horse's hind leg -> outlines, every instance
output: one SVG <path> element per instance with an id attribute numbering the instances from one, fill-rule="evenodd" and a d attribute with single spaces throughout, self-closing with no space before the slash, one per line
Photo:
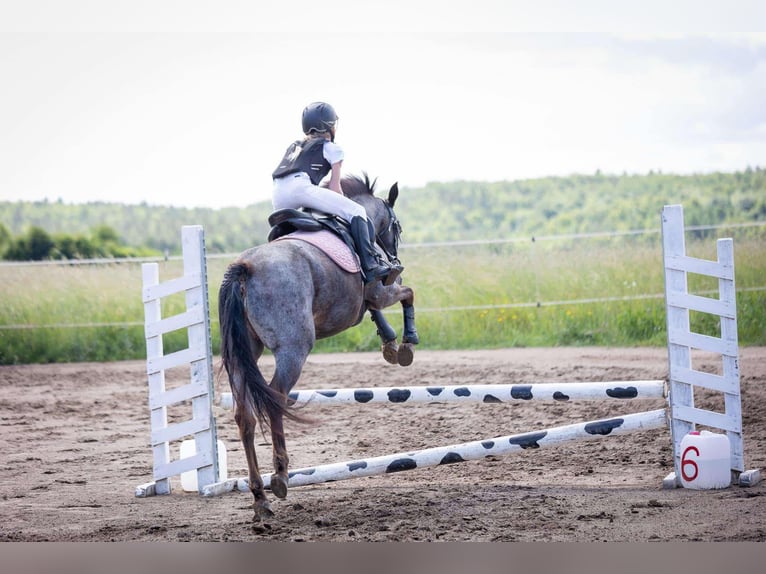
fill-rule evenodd
<path id="1" fill-rule="evenodd" d="M 270 489 L 279 499 L 285 499 L 287 495 L 289 477 L 288 472 L 289 457 L 287 453 L 283 422 L 283 418 L 281 415 L 270 418 L 270 423 L 272 439 L 273 457 L 273 465 L 274 469 L 270 483 Z"/>
<path id="2" fill-rule="evenodd" d="M 278 498 L 283 499 L 287 496 L 289 477 L 288 471 L 289 459 L 286 444 L 282 413 L 275 413 L 270 419 L 273 455 L 273 473 L 271 477 L 270 489 Z M 281 392 L 286 402 L 288 393 L 297 382 L 310 348 L 303 351 L 292 350 L 288 352 L 284 351 L 275 353 L 275 371 L 270 386 Z"/>
<path id="3" fill-rule="evenodd" d="M 254 440 L 257 422 L 249 406 L 236 401 L 235 418 L 239 431 L 241 441 L 245 452 L 248 468 L 249 487 L 254 497 L 253 507 L 256 515 L 262 518 L 272 516 L 273 512 L 267 499 L 258 466 Z"/>

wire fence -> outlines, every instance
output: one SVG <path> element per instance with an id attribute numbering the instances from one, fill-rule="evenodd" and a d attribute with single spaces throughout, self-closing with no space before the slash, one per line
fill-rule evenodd
<path id="1" fill-rule="evenodd" d="M 625 237 L 660 235 L 660 229 L 649 229 L 536 236 L 523 236 L 507 238 L 467 240 L 405 244 L 400 245 L 400 251 L 445 248 L 472 247 L 579 240 L 588 239 L 605 239 Z M 586 298 L 550 300 L 539 300 L 509 303 L 462 305 L 430 307 L 418 307 L 418 313 L 440 313 L 545 307 L 588 305 L 640 300 L 662 299 L 665 293 L 643 293 L 615 297 L 611 296 Z M 61 266 L 138 265 L 149 262 L 170 262 L 183 260 L 181 255 L 170 255 L 166 253 L 165 256 L 133 258 L 106 258 L 90 259 L 11 262 L 5 261 L 0 262 L 0 274 L 3 268 Z M 139 327 L 144 325 L 144 321 L 123 321 L 121 322 L 84 322 L 37 324 L 10 324 L 0 325 L 0 331 L 40 329 L 71 329 Z M 717 225 L 688 226 L 684 229 L 688 232 L 695 232 L 766 227 L 766 221 Z M 240 253 L 207 254 L 207 260 L 234 260 Z M 737 293 L 756 292 L 766 291 L 766 285 L 737 287 Z M 717 291 L 696 291 L 701 295 L 716 295 Z M 400 313 L 399 309 L 389 309 L 384 313 Z M 217 319 L 211 316 L 211 322 L 216 323 Z"/>
<path id="2" fill-rule="evenodd" d="M 516 243 L 529 243 L 581 239 L 611 238 L 646 235 L 660 235 L 660 228 L 635 230 L 594 232 L 536 236 L 534 235 L 495 239 L 462 240 L 439 242 L 403 243 L 399 246 L 401 250 L 439 247 L 452 247 L 511 244 Z M 75 259 L 33 261 L 0 261 L 0 267 L 47 266 L 64 266 L 118 264 L 140 264 L 149 262 L 182 261 L 182 255 L 171 255 L 167 253 L 163 256 L 127 258 L 109 258 Z M 707 231 L 726 229 L 741 229 L 759 227 L 766 227 L 766 222 L 747 222 L 715 225 L 685 226 L 686 232 Z M 238 256 L 239 252 L 234 253 L 210 254 L 205 257 L 209 260 L 224 259 L 232 259 Z"/>

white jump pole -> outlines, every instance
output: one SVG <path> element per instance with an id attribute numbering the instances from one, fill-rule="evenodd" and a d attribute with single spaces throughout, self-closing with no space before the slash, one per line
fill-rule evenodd
<path id="1" fill-rule="evenodd" d="M 321 405 L 438 403 L 451 402 L 488 404 L 521 401 L 549 401 L 566 402 L 571 400 L 640 399 L 662 398 L 666 396 L 664 380 L 645 380 L 639 381 L 589 382 L 513 384 L 439 385 L 396 387 L 380 387 L 345 389 L 325 389 L 303 390 L 291 392 L 288 397 L 291 405 L 298 407 L 310 404 Z M 228 409 L 232 406 L 232 393 L 221 393 L 221 405 Z"/>
<path id="2" fill-rule="evenodd" d="M 495 455 L 504 455 L 525 450 L 537 449 L 575 440 L 587 440 L 620 435 L 636 431 L 663 428 L 667 427 L 666 409 L 651 411 L 550 428 L 542 430 L 421 450 L 305 468 L 289 472 L 289 487 L 295 487 L 385 474 L 481 459 Z M 216 496 L 236 489 L 244 492 L 249 490 L 247 478 L 240 478 L 209 485 L 202 489 L 202 496 Z M 270 485 L 271 474 L 261 476 L 267 489 Z"/>
<path id="3" fill-rule="evenodd" d="M 648 380 L 642 381 L 548 383 L 520 384 L 499 384 L 393 387 L 379 387 L 362 389 L 307 390 L 290 393 L 289 398 L 295 401 L 296 406 L 309 403 L 319 404 L 336 403 L 362 403 L 469 402 L 492 403 L 538 400 L 543 401 L 595 400 L 610 399 L 664 398 L 664 380 Z"/>

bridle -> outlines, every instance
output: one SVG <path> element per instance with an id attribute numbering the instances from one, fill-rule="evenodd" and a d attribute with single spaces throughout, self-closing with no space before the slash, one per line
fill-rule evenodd
<path id="1" fill-rule="evenodd" d="M 382 232 L 376 234 L 376 241 L 378 245 L 383 251 L 390 261 L 398 263 L 399 261 L 397 256 L 398 250 L 398 246 L 402 230 L 401 225 L 392 207 L 386 200 L 382 200 L 385 207 L 386 207 L 389 217 L 388 227 Z M 386 247 L 382 237 L 383 233 L 393 233 L 393 254 Z"/>

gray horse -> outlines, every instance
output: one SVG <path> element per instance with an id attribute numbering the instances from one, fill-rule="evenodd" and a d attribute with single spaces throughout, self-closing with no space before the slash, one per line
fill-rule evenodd
<path id="1" fill-rule="evenodd" d="M 333 336 L 359 323 L 368 309 L 378 329 L 384 357 L 388 362 L 405 366 L 413 361 L 413 346 L 419 342 L 414 323 L 414 291 L 401 284 L 401 278 L 388 287 L 376 280 L 365 285 L 360 274 L 343 270 L 313 244 L 298 240 L 279 240 L 249 249 L 228 267 L 219 292 L 219 310 L 222 364 L 228 375 L 235 404 L 235 418 L 247 458 L 249 485 L 254 497 L 253 507 L 257 518 L 272 515 L 258 467 L 254 441 L 257 423 L 268 426 L 272 435 L 273 467 L 270 489 L 277 497 L 285 499 L 288 488 L 288 461 L 283 424 L 283 417 L 306 421 L 290 409 L 288 394 L 298 380 L 305 362 L 317 339 Z M 375 184 L 365 177 L 346 177 L 341 184 L 345 194 L 364 207 L 375 228 L 379 248 L 390 257 L 396 258 L 401 228 L 393 210 L 398 194 L 398 185 L 393 184 L 386 200 L 374 196 Z M 387 324 L 380 310 L 401 301 L 404 318 L 402 345 L 397 344 L 395 331 Z M 271 350 L 275 359 L 275 373 L 268 384 L 257 363 L 265 348 Z"/>

